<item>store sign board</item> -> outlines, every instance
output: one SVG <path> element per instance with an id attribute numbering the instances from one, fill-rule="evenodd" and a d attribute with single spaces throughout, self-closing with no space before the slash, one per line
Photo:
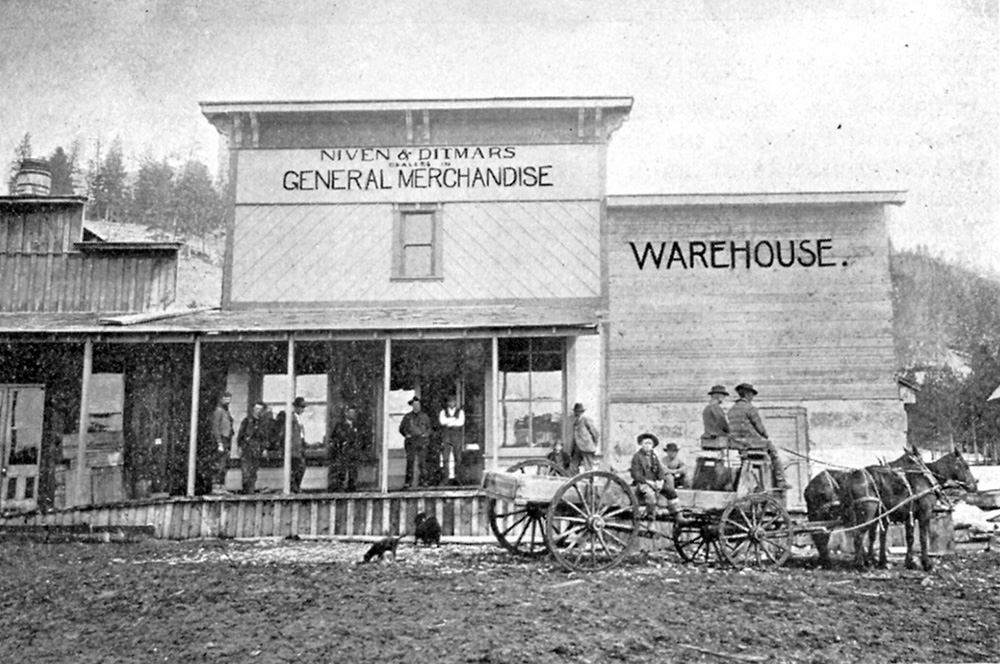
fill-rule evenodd
<path id="1" fill-rule="evenodd" d="M 427 146 L 253 150 L 243 150 L 238 153 L 237 204 L 360 203 L 395 202 L 436 202 L 494 200 L 575 200 L 600 198 L 602 190 L 600 145 L 535 145 Z"/>

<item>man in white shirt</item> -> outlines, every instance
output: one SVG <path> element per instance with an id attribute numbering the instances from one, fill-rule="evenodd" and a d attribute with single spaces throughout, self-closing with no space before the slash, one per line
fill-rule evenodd
<path id="1" fill-rule="evenodd" d="M 458 405 L 456 395 L 448 395 L 446 406 L 439 414 L 439 422 L 442 433 L 442 450 L 443 464 L 446 470 L 446 476 L 442 477 L 441 484 L 449 483 L 453 484 L 457 483 L 456 476 L 456 470 L 461 466 L 461 457 L 464 444 L 464 433 L 465 415 L 464 410 Z"/>

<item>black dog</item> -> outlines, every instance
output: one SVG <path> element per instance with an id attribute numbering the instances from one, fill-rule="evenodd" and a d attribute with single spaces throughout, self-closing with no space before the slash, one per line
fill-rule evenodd
<path id="1" fill-rule="evenodd" d="M 423 512 L 416 514 L 415 521 L 416 528 L 414 544 L 417 545 L 419 541 L 428 545 L 433 544 L 440 546 L 441 535 L 442 531 L 440 524 L 434 516 L 429 517 Z"/>
<path id="2" fill-rule="evenodd" d="M 390 553 L 394 563 L 396 558 L 396 551 L 401 537 L 396 537 L 388 536 L 372 544 L 364 556 L 362 563 L 368 563 L 377 557 L 379 561 L 383 561 L 386 553 Z"/>

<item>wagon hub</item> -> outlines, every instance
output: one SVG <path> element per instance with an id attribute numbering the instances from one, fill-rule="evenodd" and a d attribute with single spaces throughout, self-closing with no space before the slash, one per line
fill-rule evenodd
<path id="1" fill-rule="evenodd" d="M 590 515 L 587 519 L 587 529 L 592 532 L 597 532 L 602 531 L 605 527 L 605 519 L 600 515 L 594 514 L 596 515 Z"/>

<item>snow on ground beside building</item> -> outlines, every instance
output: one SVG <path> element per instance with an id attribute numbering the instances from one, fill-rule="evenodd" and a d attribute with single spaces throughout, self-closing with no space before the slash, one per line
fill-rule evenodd
<path id="1" fill-rule="evenodd" d="M 174 308 L 191 308 L 220 305 L 221 298 L 222 270 L 225 242 L 224 234 L 183 239 L 174 238 L 170 233 L 138 224 L 87 220 L 84 226 L 108 242 L 184 242 L 178 257 L 177 293 Z"/>

